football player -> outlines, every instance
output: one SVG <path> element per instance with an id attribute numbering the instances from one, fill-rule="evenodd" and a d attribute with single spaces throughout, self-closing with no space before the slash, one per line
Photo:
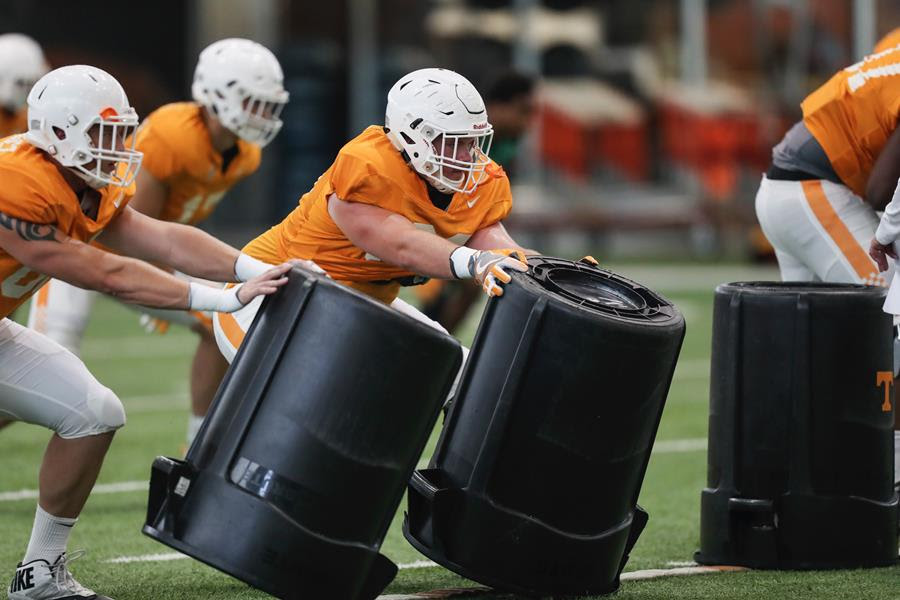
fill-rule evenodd
<path id="1" fill-rule="evenodd" d="M 510 212 L 512 201 L 507 175 L 489 156 L 492 129 L 482 97 L 467 79 L 449 70 L 431 68 L 414 71 L 400 79 L 388 92 L 385 126 L 370 126 L 341 149 L 332 165 L 299 201 L 299 206 L 280 223 L 249 243 L 243 251 L 271 265 L 292 257 L 313 260 L 334 279 L 443 331 L 442 327 L 397 297 L 400 286 L 419 284 L 429 277 L 448 279 L 475 279 L 488 295 L 501 295 L 512 271 L 526 271 L 525 250 L 510 237 L 501 222 Z M 215 335 L 225 357 L 231 362 L 260 303 L 252 303 L 237 315 L 214 314 Z"/>
<path id="2" fill-rule="evenodd" d="M 29 132 L 0 139 L 0 308 L 6 317 L 51 276 L 115 296 L 126 302 L 171 309 L 233 311 L 258 295 L 273 293 L 286 279 L 287 264 L 273 268 L 241 253 L 196 228 L 152 219 L 128 207 L 142 155 L 124 142 L 138 125 L 138 118 L 119 83 L 107 73 L 91 66 L 71 65 L 50 72 L 37 82 L 27 97 Z M 0 416 L 41 425 L 53 431 L 39 473 L 39 498 L 32 533 L 24 556 L 8 588 L 9 600 L 104 599 L 82 586 L 69 574 L 66 546 L 71 531 L 94 484 L 114 432 L 125 424 L 125 412 L 117 395 L 97 381 L 76 356 L 43 335 L 5 318 L 0 322 Z M 143 260 L 215 281 L 248 281 L 238 293 L 180 280 Z M 103 251 L 87 243 L 102 233 L 102 241 L 122 255 Z"/>
<path id="3" fill-rule="evenodd" d="M 197 225 L 211 214 L 228 189 L 257 170 L 260 163 L 261 149 L 275 137 L 283 125 L 278 116 L 288 99 L 279 62 L 267 48 L 250 40 L 233 38 L 217 41 L 201 52 L 196 68 L 192 88 L 193 102 L 182 102 L 166 105 L 151 113 L 141 124 L 136 137 L 136 149 L 144 154 L 142 169 L 136 180 L 137 190 L 130 204 L 132 208 L 154 218 L 191 225 Z M 141 319 L 153 329 L 163 333 L 171 321 L 188 326 L 200 336 L 191 369 L 191 412 L 187 430 L 187 444 L 191 443 L 202 422 L 227 367 L 217 348 L 209 315 L 201 313 L 177 313 L 154 311 Z M 55 279 L 39 292 L 31 306 L 28 325 L 78 354 L 95 294 Z"/>
<path id="4" fill-rule="evenodd" d="M 783 281 L 828 281 L 886 286 L 892 280 L 895 267 L 893 259 L 884 261 L 884 272 L 880 271 L 875 259 L 878 255 L 873 238 L 880 220 L 875 211 L 883 210 L 890 200 L 900 176 L 900 79 L 895 74 L 900 68 L 900 46 L 885 43 L 886 48 L 840 71 L 802 102 L 803 119 L 794 125 L 774 149 L 772 165 L 763 177 L 756 198 L 756 212 L 761 228 L 774 248 Z M 895 453 L 900 464 L 900 438 L 895 430 Z"/>
<path id="5" fill-rule="evenodd" d="M 0 34 L 0 138 L 27 131 L 27 111 L 26 100 L 28 92 L 37 80 L 49 70 L 41 48 L 33 39 L 22 33 Z M 0 417 L 0 429 L 9 425 L 12 421 Z"/>
<path id="6" fill-rule="evenodd" d="M 47 72 L 48 68 L 41 48 L 33 39 L 23 34 L 16 33 L 0 34 L 0 139 L 13 134 L 25 132 L 27 128 L 26 117 L 26 98 L 29 91 L 37 80 Z"/>
<path id="7" fill-rule="evenodd" d="M 517 171 L 521 171 L 518 158 L 521 142 L 532 122 L 535 108 L 535 79 L 520 73 L 511 71 L 498 76 L 489 86 L 485 95 L 485 101 L 494 134 L 491 146 L 491 158 L 515 181 Z M 433 279 L 426 284 L 415 288 L 417 297 L 422 303 L 422 312 L 437 321 L 453 334 L 461 324 L 478 297 L 478 289 L 467 282 Z"/>
<path id="8" fill-rule="evenodd" d="M 894 29 L 879 40 L 874 48 L 873 53 L 879 53 L 890 48 L 900 45 L 900 27 Z"/>

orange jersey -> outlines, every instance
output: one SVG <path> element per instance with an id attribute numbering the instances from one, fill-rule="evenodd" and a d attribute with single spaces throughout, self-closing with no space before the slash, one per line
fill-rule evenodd
<path id="1" fill-rule="evenodd" d="M 202 119 L 200 105 L 189 102 L 167 104 L 152 113 L 144 120 L 137 132 L 136 149 L 144 153 L 142 168 L 167 185 L 169 192 L 159 219 L 195 225 L 209 216 L 229 188 L 255 171 L 260 164 L 261 152 L 260 146 L 237 139 L 238 153 L 229 164 L 226 171 L 222 172 L 222 155 L 213 148 L 207 128 Z"/>
<path id="2" fill-rule="evenodd" d="M 0 139 L 15 134 L 24 133 L 27 129 L 27 108 L 25 107 L 14 113 L 8 113 L 5 109 L 0 109 Z"/>
<path id="3" fill-rule="evenodd" d="M 879 53 L 885 50 L 887 50 L 900 44 L 900 27 L 894 29 L 882 38 L 876 45 L 872 53 Z"/>
<path id="4" fill-rule="evenodd" d="M 875 161 L 895 128 L 900 117 L 900 47 L 894 46 L 881 52 L 868 56 L 862 61 L 839 72 L 805 99 L 801 105 L 805 124 L 824 150 L 836 173 L 847 186 L 860 196 L 864 196 L 867 182 Z"/>
<path id="5" fill-rule="evenodd" d="M 27 142 L 21 134 L 0 140 L 0 182 L 0 212 L 12 217 L 34 223 L 51 225 L 76 240 L 89 243 L 124 209 L 134 192 L 134 185 L 125 189 L 109 185 L 101 191 L 101 199 L 96 221 L 82 213 L 80 201 L 53 162 L 44 153 Z M 49 278 L 45 275 L 31 270 L 0 248 L 0 316 L 5 317 L 26 300 Z"/>
<path id="6" fill-rule="evenodd" d="M 311 259 L 337 280 L 387 303 L 396 298 L 400 285 L 394 280 L 415 275 L 405 269 L 381 261 L 353 244 L 334 222 L 328 213 L 327 198 L 333 193 L 343 200 L 374 205 L 402 215 L 420 228 L 460 244 L 465 243 L 472 234 L 503 219 L 509 214 L 512 204 L 509 181 L 502 169 L 493 162 L 488 168 L 489 178 L 470 195 L 455 193 L 446 211 L 434 206 L 429 198 L 426 184 L 405 161 L 389 140 L 381 127 L 371 126 L 343 147 L 332 165 L 300 200 L 299 205 L 281 222 L 248 244 L 243 251 L 261 260 L 275 264 L 291 258 Z"/>

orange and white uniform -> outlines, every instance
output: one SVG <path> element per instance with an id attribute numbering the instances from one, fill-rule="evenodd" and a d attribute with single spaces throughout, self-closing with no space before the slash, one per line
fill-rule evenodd
<path id="1" fill-rule="evenodd" d="M 213 146 L 201 115 L 202 108 L 194 102 L 180 102 L 163 106 L 149 115 L 136 132 L 136 150 L 143 152 L 142 170 L 148 171 L 158 180 L 167 186 L 168 193 L 158 219 L 194 225 L 206 219 L 231 187 L 257 170 L 261 159 L 261 148 L 238 138 L 236 153 L 223 172 L 223 157 Z M 29 326 L 48 335 L 74 352 L 78 353 L 96 293 L 78 288 L 54 279 L 42 288 L 29 313 Z M 188 327 L 196 325 L 211 327 L 209 317 L 203 313 L 142 308 L 140 312 L 150 316 L 158 331 L 164 331 L 167 322 L 175 322 Z"/>
<path id="2" fill-rule="evenodd" d="M 191 102 L 181 102 L 163 106 L 152 113 L 143 121 L 136 134 L 136 149 L 144 153 L 142 168 L 168 186 L 168 194 L 159 219 L 194 225 L 206 219 L 231 187 L 257 170 L 261 159 L 261 148 L 241 139 L 237 140 L 237 154 L 222 172 L 223 157 L 212 145 L 208 132 L 201 116 L 201 106 Z"/>
<path id="3" fill-rule="evenodd" d="M 441 327 L 396 297 L 400 287 L 415 278 L 416 274 L 380 260 L 353 244 L 334 222 L 328 213 L 328 198 L 332 193 L 344 201 L 370 204 L 403 215 L 416 226 L 462 245 L 477 231 L 501 221 L 510 213 L 512 202 L 509 181 L 502 169 L 493 162 L 488 169 L 489 178 L 471 194 L 455 193 L 445 210 L 432 204 L 425 183 L 405 161 L 386 136 L 382 127 L 372 126 L 343 147 L 332 165 L 300 200 L 298 206 L 279 224 L 271 228 L 244 247 L 243 252 L 268 263 L 277 264 L 293 258 L 311 259 L 334 279 L 434 326 Z M 251 303 L 246 308 L 231 315 L 217 313 L 214 317 L 216 336 L 224 355 L 231 361 L 259 303 Z"/>
<path id="4" fill-rule="evenodd" d="M 900 26 L 891 31 L 878 41 L 873 49 L 873 53 L 878 53 L 900 45 Z"/>
<path id="5" fill-rule="evenodd" d="M 101 201 L 96 221 L 81 213 L 79 200 L 64 179 L 53 162 L 20 135 L 0 139 L 0 211 L 12 217 L 39 224 L 50 224 L 74 239 L 84 242 L 92 241 L 124 209 L 134 192 L 134 184 L 126 189 L 110 186 L 101 190 Z M 0 249 L 0 316 L 6 317 L 31 296 L 47 277 L 29 270 Z"/>
<path id="6" fill-rule="evenodd" d="M 80 360 L 49 339 L 6 318 L 21 304 L 30 297 L 47 277 L 28 268 L 0 248 L 0 364 L 0 416 L 47 426 L 64 438 L 91 435 L 118 428 L 124 424 L 124 412 L 116 396 L 92 376 Z M 125 189 L 112 186 L 103 189 L 96 220 L 82 214 L 80 202 L 55 165 L 44 153 L 25 141 L 24 136 L 16 135 L 0 140 L 0 211 L 9 216 L 33 223 L 51 225 L 76 240 L 89 242 L 123 211 L 134 192 L 134 186 Z"/>
<path id="7" fill-rule="evenodd" d="M 14 113 L 10 113 L 6 110 L 0 109 L 0 138 L 4 138 L 15 134 L 24 133 L 27 129 L 27 108 L 25 107 Z"/>
<path id="8" fill-rule="evenodd" d="M 900 47 L 892 45 L 839 72 L 802 102 L 803 118 L 773 151 L 774 167 L 784 167 L 788 159 L 787 170 L 772 168 L 761 184 L 756 199 L 756 211 L 762 229 L 774 247 L 784 280 L 810 280 L 887 285 L 893 275 L 893 266 L 882 274 L 867 253 L 878 222 L 878 216 L 862 197 L 875 162 L 900 120 Z"/>

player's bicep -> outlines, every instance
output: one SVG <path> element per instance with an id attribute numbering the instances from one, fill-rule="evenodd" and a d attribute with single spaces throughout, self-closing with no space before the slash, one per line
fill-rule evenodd
<path id="1" fill-rule="evenodd" d="M 105 253 L 70 237 L 52 225 L 31 223 L 0 212 L 0 247 L 20 263 L 32 270 L 83 287 L 92 287 L 96 285 L 97 267 L 102 260 Z"/>
<path id="2" fill-rule="evenodd" d="M 133 257 L 155 261 L 167 255 L 169 250 L 168 236 L 164 222 L 158 220 L 145 215 L 135 210 L 129 205 L 106 227 L 100 238 L 102 243 L 118 251 Z"/>
<path id="3" fill-rule="evenodd" d="M 373 205 L 341 200 L 335 193 L 328 198 L 328 211 L 332 219 L 341 231 L 357 246 L 380 256 L 376 251 L 395 242 L 406 233 L 415 230 L 411 222 L 404 216 Z"/>
<path id="4" fill-rule="evenodd" d="M 18 261 L 32 269 L 38 270 L 42 261 L 63 249 L 62 244 L 70 240 L 69 236 L 59 231 L 54 225 L 33 223 L 0 212 L 0 247 Z"/>

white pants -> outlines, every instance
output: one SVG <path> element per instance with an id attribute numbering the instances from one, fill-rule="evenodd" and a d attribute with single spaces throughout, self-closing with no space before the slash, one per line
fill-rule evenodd
<path id="1" fill-rule="evenodd" d="M 43 426 L 68 439 L 100 434 L 120 428 L 125 424 L 124 408 L 115 394 L 97 381 L 78 357 L 45 336 L 7 319 L 1 319 L 0 324 L 0 416 Z"/>
<path id="2" fill-rule="evenodd" d="M 799 182 L 772 180 L 763 177 L 756 198 L 756 213 L 763 231 L 775 249 L 783 281 L 818 281 L 852 283 L 887 286 L 893 277 L 894 262 L 889 258 L 889 270 L 880 274 L 877 266 L 868 255 L 868 250 L 879 220 L 875 211 L 847 187 L 824 180 L 815 180 Z"/>
<path id="3" fill-rule="evenodd" d="M 73 353 L 79 355 L 84 333 L 88 323 L 91 310 L 97 296 L 98 292 L 83 289 L 53 278 L 44 285 L 32 299 L 29 311 L 28 327 L 43 334 L 65 347 Z M 124 306 L 160 321 L 170 322 L 189 327 L 200 325 L 209 326 L 209 318 L 200 313 L 175 310 L 155 309 L 124 303 Z M 178 276 L 195 281 L 201 281 L 178 274 Z"/>
<path id="4" fill-rule="evenodd" d="M 237 352 L 262 302 L 263 296 L 258 296 L 244 307 L 233 313 L 213 313 L 213 327 L 218 347 L 228 362 L 232 363 Z M 414 307 L 397 297 L 391 304 L 391 308 L 444 333 L 449 335 L 445 328 Z M 459 383 L 460 377 L 468 357 L 469 349 L 462 345 L 462 364 L 448 396 L 452 398 Z"/>

